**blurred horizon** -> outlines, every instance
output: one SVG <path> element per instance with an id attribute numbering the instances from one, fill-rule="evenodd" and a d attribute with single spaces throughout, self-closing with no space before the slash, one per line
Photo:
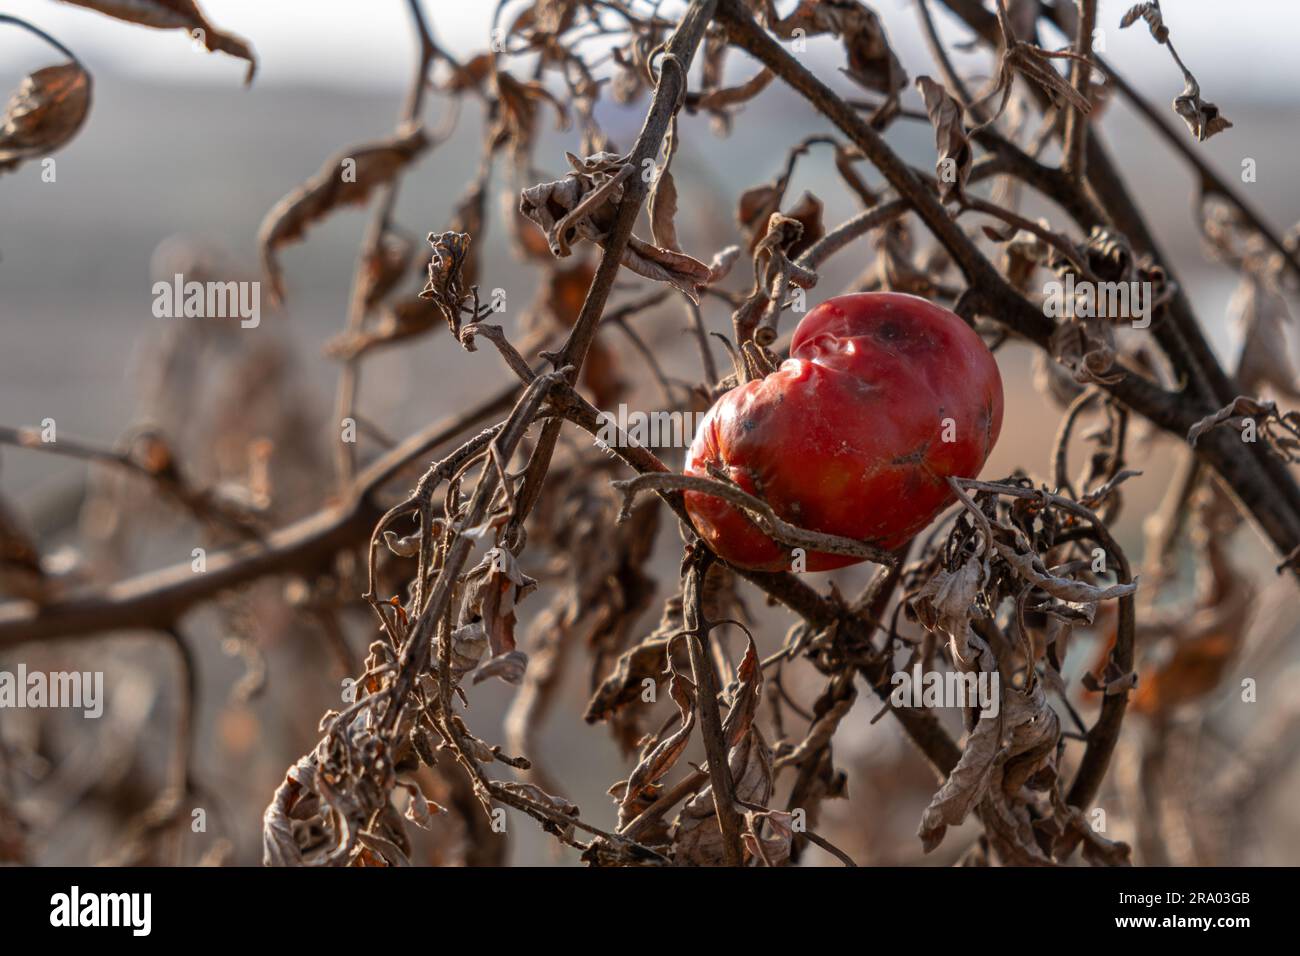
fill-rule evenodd
<path id="1" fill-rule="evenodd" d="M 199 5 L 215 27 L 248 39 L 260 61 L 255 85 L 399 92 L 409 84 L 415 50 L 406 0 L 366 0 L 364 20 L 355 20 L 356 0 L 200 0 Z M 1162 9 L 1180 54 L 1212 98 L 1292 101 L 1300 78 L 1300 62 L 1277 37 L 1300 34 L 1300 5 L 1290 0 L 1252 0 L 1226 17 L 1201 0 L 1165 0 Z M 179 31 L 150 29 L 113 20 L 90 9 L 55 0 L 3 0 L 0 10 L 38 24 L 70 48 L 93 69 L 186 85 L 238 86 L 243 80 L 245 63 L 231 58 L 197 51 Z M 1098 25 L 1104 32 L 1104 56 L 1116 62 L 1133 82 L 1153 93 L 1151 82 L 1175 85 L 1168 100 L 1181 89 L 1181 76 L 1164 50 L 1153 56 L 1156 46 L 1142 23 L 1121 31 L 1117 24 L 1132 0 L 1099 0 Z M 453 55 L 463 59 L 488 46 L 495 1 L 422 0 L 422 7 L 437 41 Z M 930 62 L 918 25 L 914 0 L 875 0 L 868 4 L 883 19 L 889 38 L 904 65 Z M 970 38 L 970 32 L 939 3 L 930 0 L 937 27 L 946 44 Z M 958 70 L 985 63 L 981 52 L 953 51 Z M 527 5 L 526 0 L 507 0 L 500 23 L 507 24 Z M 816 38 L 808 46 L 815 56 L 832 57 L 835 42 Z M 17 33 L 0 39 L 8 60 Z M 1248 55 L 1253 69 L 1248 74 L 1234 66 Z M 779 0 L 778 10 L 787 13 L 793 0 Z M 666 17 L 680 1 L 675 0 L 662 7 Z M 1047 46 L 1059 46 L 1060 37 L 1047 37 Z M 1267 76 L 1271 83 L 1261 88 L 1257 76 Z"/>

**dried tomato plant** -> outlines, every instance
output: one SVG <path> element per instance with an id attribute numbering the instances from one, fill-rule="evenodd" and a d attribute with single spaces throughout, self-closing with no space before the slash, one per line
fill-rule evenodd
<path id="1" fill-rule="evenodd" d="M 356 443 L 341 444 L 296 522 L 271 531 L 272 492 L 254 475 L 234 490 L 196 483 L 162 434 L 144 433 L 115 450 L 64 441 L 44 449 L 85 458 L 161 489 L 224 545 L 199 576 L 174 568 L 98 589 L 64 588 L 9 508 L 0 511 L 0 566 L 14 601 L 0 607 L 0 646 L 133 629 L 166 634 L 192 669 L 180 621 L 196 605 L 234 601 L 263 577 L 298 580 L 294 608 L 336 647 L 353 680 L 342 705 L 319 716 L 319 741 L 291 765 L 264 812 L 263 853 L 267 865 L 406 865 L 415 860 L 502 863 L 504 807 L 519 812 L 590 865 L 791 865 L 815 848 L 854 864 L 822 826 L 849 779 L 838 744 L 859 695 L 872 696 L 934 773 L 910 846 L 967 865 L 1127 865 L 1135 850 L 1097 821 L 1099 807 L 1123 807 L 1142 863 L 1170 863 L 1172 834 L 1193 830 L 1194 862 L 1239 861 L 1249 835 L 1204 822 L 1233 812 L 1284 769 L 1298 729 L 1294 707 L 1259 719 L 1245 751 L 1229 759 L 1200 733 L 1229 677 L 1276 660 L 1284 634 L 1260 611 L 1292 602 L 1300 563 L 1297 378 L 1279 347 L 1300 273 L 1295 232 L 1280 236 L 1197 153 L 1197 143 L 1231 128 L 1175 52 L 1159 3 L 1136 4 L 1117 26 L 1144 22 L 1186 78 L 1172 106 L 1193 135 L 1174 127 L 1093 50 L 1097 2 L 917 0 L 917 23 L 934 63 L 904 64 L 872 9 L 857 0 L 540 1 L 497 5 L 491 49 L 461 59 L 442 47 L 418 0 L 408 3 L 419 55 L 400 124 L 388 138 L 345 147 L 267 213 L 258 240 L 265 277 L 278 301 L 293 301 L 280 250 L 350 203 L 371 209 L 344 328 L 327 349 L 340 366 L 335 419 L 359 421 L 360 368 L 374 352 L 447 331 L 444 348 L 496 352 L 504 385 L 496 395 L 362 460 Z M 1035 386 L 1062 410 L 1060 430 L 1037 459 L 999 480 L 949 479 L 955 505 L 914 541 L 895 551 L 801 527 L 723 477 L 689 476 L 622 432 L 610 443 L 602 414 L 636 373 L 661 391 L 666 409 L 698 413 L 735 385 L 765 375 L 787 355 L 792 321 L 829 259 L 871 241 L 874 255 L 851 289 L 911 292 L 952 307 L 996 352 L 1017 341 L 1035 349 Z M 1199 223 L 1211 252 L 1240 273 L 1244 345 L 1237 367 L 1226 370 L 1095 127 L 1114 96 L 1124 97 L 1200 179 Z M 742 193 L 731 244 L 695 249 L 675 222 L 690 182 L 673 164 L 705 118 L 723 136 L 746 123 L 745 106 L 779 87 L 793 92 L 826 129 L 794 145 L 766 137 L 780 174 Z M 795 574 L 730 567 L 693 533 L 683 491 L 726 499 L 783 547 L 851 555 L 879 566 L 860 595 L 820 588 Z M 628 763 L 607 807 L 577 806 L 568 783 L 538 756 L 536 737 L 570 676 L 587 671 L 586 722 L 607 728 Z M 428 96 L 486 116 L 478 166 L 447 223 L 425 223 L 427 248 L 399 226 L 401 180 L 449 140 L 449 128 L 425 128 Z M 0 133 L 0 173 L 51 152 L 74 136 L 89 110 L 90 74 L 71 59 L 31 75 L 9 104 Z M 1182 463 L 1147 531 L 1140 567 L 1111 532 L 1140 473 L 1128 467 L 1134 442 L 1176 450 Z M 480 254 L 499 195 L 513 251 L 546 272 L 535 303 L 507 333 Z M 919 671 L 995 680 L 996 717 L 965 706 L 959 725 L 893 694 L 898 674 Z M 69 1 L 154 27 L 203 28 L 212 50 L 253 61 L 248 43 L 210 27 L 194 3 Z M 668 376 L 635 320 L 664 305 L 677 309 L 699 361 L 693 382 Z M 170 787 L 133 837 L 137 853 L 181 823 L 198 784 L 183 743 Z M 789 189 L 796 168 L 826 155 L 861 210 L 845 214 Z M 991 54 L 985 90 L 958 72 L 935 26 L 941 7 Z M 1148 288 L 1146 324 L 1068 292 L 1065 313 L 1048 308 L 1051 283 L 1076 291 L 1110 284 Z M 1229 549 L 1229 536 L 1250 523 L 1278 553 L 1277 582 L 1255 580 Z M 501 740 L 475 721 L 471 703 L 484 680 L 515 687 Z M 938 159 L 933 170 L 911 167 L 890 142 L 894 126 L 931 126 Z M 636 139 L 618 143 L 599 124 L 597 104 L 646 104 Z M 370 615 L 369 651 L 351 660 L 338 615 L 362 600 Z M 675 528 L 682 540 L 679 580 L 657 581 L 652 551 Z M 784 607 L 795 623 L 777 644 L 752 609 L 756 601 Z M 839 74 L 813 71 L 805 40 L 835 40 Z M 786 687 L 798 675 L 818 681 L 815 703 L 801 707 Z M 31 429 L 4 428 L 0 442 L 42 449 Z M 1051 219 L 1025 214 L 1031 195 L 1052 200 Z M 543 147 L 542 125 L 554 123 L 567 149 Z M 15 813 L 0 788 L 0 839 Z M 1117 780 L 1121 749 L 1137 772 Z"/>

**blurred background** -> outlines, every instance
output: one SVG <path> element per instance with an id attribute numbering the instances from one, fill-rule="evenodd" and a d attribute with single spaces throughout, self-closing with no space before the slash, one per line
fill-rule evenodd
<path id="1" fill-rule="evenodd" d="M 277 486 L 276 518 L 291 521 L 319 507 L 333 488 L 331 412 L 339 365 L 321 350 L 346 322 L 350 284 L 367 211 L 353 208 L 334 214 L 281 254 L 289 290 L 285 310 L 273 312 L 264 296 L 259 329 L 195 333 L 202 342 L 178 345 L 178 321 L 153 317 L 151 284 L 196 250 L 231 275 L 258 277 L 257 229 L 268 209 L 344 146 L 389 135 L 399 115 L 417 52 L 401 0 L 204 0 L 210 21 L 251 41 L 260 64 L 247 89 L 242 61 L 195 51 L 183 32 L 145 29 L 53 0 L 6 0 L 0 9 L 39 25 L 76 53 L 94 75 L 94 102 L 84 130 L 57 155 L 57 181 L 43 183 L 39 163 L 0 177 L 0 426 L 35 425 L 51 417 L 62 434 L 111 445 L 146 423 L 159 425 L 193 471 L 208 481 L 238 480 L 248 468 L 245 441 L 269 435 L 299 463 L 295 478 Z M 196 772 L 209 801 L 208 829 L 159 862 L 260 861 L 260 815 L 288 766 L 316 743 L 319 715 L 337 703 L 340 674 L 317 629 L 283 608 L 282 583 L 258 585 L 236 599 L 241 608 L 207 607 L 192 614 L 185 631 L 200 674 Z M 153 801 L 175 745 L 176 665 L 167 645 L 150 636 L 125 634 L 0 652 L 0 666 L 106 671 L 108 712 L 100 722 L 0 713 L 0 733 L 24 780 L 16 802 L 38 864 L 118 860 L 127 822 Z M 1300 218 L 1294 171 L 1300 62 L 1285 39 L 1300 36 L 1300 5 L 1284 0 L 1235 5 L 1169 0 L 1162 5 L 1180 54 L 1234 127 L 1195 148 L 1282 232 Z M 49 552 L 91 536 L 100 575 L 123 577 L 188 559 L 193 531 L 141 487 L 127 491 L 129 529 L 81 507 L 101 475 L 81 462 L 4 446 L 0 451 L 0 487 Z M 729 136 L 716 135 L 705 116 L 683 118 L 683 141 L 674 168 L 683 198 L 677 224 L 685 248 L 703 260 L 736 239 L 735 210 L 739 193 L 780 173 L 789 143 L 829 128 L 776 83 L 741 111 Z M 926 859 L 913 833 L 934 782 L 888 718 L 872 725 L 876 702 L 861 698 L 837 741 L 836 761 L 848 772 L 848 800 L 827 803 L 822 831 L 862 863 L 951 863 L 962 847 L 960 836 Z M 1104 137 L 1178 272 L 1221 359 L 1232 365 L 1239 340 L 1228 309 L 1238 276 L 1203 254 L 1190 170 L 1116 98 L 1101 122 Z M 492 350 L 467 355 L 440 330 L 368 359 L 360 404 L 366 418 L 398 439 L 498 389 L 505 378 Z M 603 729 L 582 723 L 589 674 L 576 666 L 537 740 L 550 770 L 591 820 L 612 822 L 615 805 L 603 791 L 629 767 Z M 413 236 L 443 229 L 478 165 L 483 118 L 469 97 L 452 136 L 422 157 L 404 178 L 395 219 Z M 1018 467 L 1043 477 L 1060 412 L 1033 388 L 1030 350 L 1010 345 L 998 354 L 1008 392 L 1002 438 L 984 474 L 998 478 Z M 1182 89 L 1182 76 L 1142 26 L 1118 30 L 1126 4 L 1102 0 L 1103 53 L 1186 135 L 1168 104 Z M 506 327 L 533 298 L 542 272 L 512 257 L 496 177 L 482 253 L 481 284 L 507 292 Z M 1161 500 L 1175 462 L 1168 443 L 1139 433 L 1129 464 L 1145 473 L 1131 483 L 1117 535 L 1131 553 L 1141 553 L 1141 521 Z M 1251 818 L 1267 837 L 1238 862 L 1300 863 L 1300 779 L 1289 769 Z M 487 47 L 493 3 L 426 0 L 423 6 L 440 43 L 463 62 Z M 698 356 L 683 334 L 683 312 L 673 303 L 636 320 L 673 377 L 698 379 Z M 909 76 L 936 74 L 909 1 L 873 3 Z M 825 203 L 828 227 L 856 211 L 825 152 L 800 162 L 789 196 L 811 190 Z M 14 90 L 24 75 L 60 58 L 22 30 L 0 24 L 0 88 Z M 531 821 L 511 815 L 508 860 L 528 864 L 573 863 Z M 491 681 L 474 688 L 472 720 L 480 735 L 497 728 L 515 690 Z M 812 300 L 844 287 L 869 264 L 875 247 L 862 241 L 833 260 Z M 891 144 L 918 167 L 933 164 L 933 133 L 927 124 L 899 122 L 888 131 Z M 664 526 L 656 548 L 660 591 L 636 633 L 648 632 L 673 580 L 680 546 L 674 528 Z M 645 98 L 625 108 L 603 99 L 597 117 L 617 144 L 629 145 L 644 116 Z M 560 176 L 577 134 L 555 131 L 548 116 L 536 155 L 546 179 Z M 815 71 L 846 91 L 838 43 L 814 39 L 808 50 Z M 751 598 L 761 650 L 775 649 L 790 621 Z M 1275 561 L 1249 528 L 1232 542 L 1237 561 L 1264 570 Z M 360 654 L 374 636 L 371 617 L 347 616 L 345 640 Z M 1261 696 L 1295 693 L 1279 677 L 1294 655 L 1283 655 L 1272 678 L 1259 673 Z M 956 58 L 966 76 L 988 77 L 989 56 L 973 52 Z M 449 100 L 435 93 L 425 112 L 430 128 L 446 120 Z M 961 24 L 939 11 L 941 34 L 950 42 L 970 39 Z M 709 329 L 730 331 L 727 311 L 714 301 L 704 312 Z M 1289 631 L 1296 616 L 1288 594 L 1268 622 Z M 658 395 L 650 387 L 625 398 L 632 408 L 655 409 Z M 818 686 L 812 673 L 785 690 L 808 702 Z M 1116 801 L 1112 836 L 1128 840 L 1127 808 Z M 865 577 L 851 568 L 832 576 L 851 594 Z M 736 54 L 728 66 L 739 80 L 754 66 Z M 1257 180 L 1241 184 L 1242 161 L 1254 159 Z M 231 616 L 254 616 L 257 625 L 232 632 Z M 619 300 L 646 290 L 631 277 Z M 1143 732 L 1140 718 L 1130 717 L 1125 736 Z M 831 860 L 814 848 L 808 863 Z"/>

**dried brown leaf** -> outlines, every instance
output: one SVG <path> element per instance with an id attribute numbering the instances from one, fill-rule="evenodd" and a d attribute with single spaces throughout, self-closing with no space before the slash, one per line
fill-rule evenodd
<path id="1" fill-rule="evenodd" d="M 1169 33 L 1168 29 L 1163 23 L 1162 16 L 1158 2 L 1141 2 L 1131 7 L 1122 17 L 1119 24 L 1120 28 L 1124 29 L 1136 22 L 1139 18 L 1145 20 L 1152 35 L 1161 45 L 1167 41 Z"/>
<path id="2" fill-rule="evenodd" d="M 435 825 L 434 814 L 446 814 L 446 809 L 427 799 L 419 787 L 414 784 L 404 784 L 404 788 L 409 794 L 407 808 L 403 816 L 421 828 L 427 830 L 433 829 Z"/>
<path id="3" fill-rule="evenodd" d="M 927 113 L 935 132 L 938 155 L 936 168 L 940 197 L 945 202 L 962 200 L 973 162 L 973 151 L 962 124 L 962 108 L 943 85 L 926 76 L 919 76 L 915 82 L 922 95 Z"/>
<path id="4" fill-rule="evenodd" d="M 1216 104 L 1201 99 L 1199 83 L 1180 59 L 1171 42 L 1169 28 L 1164 24 L 1159 1 L 1134 4 L 1121 18 L 1120 28 L 1125 29 L 1140 19 L 1145 21 L 1153 38 L 1160 44 L 1166 46 L 1184 76 L 1184 91 L 1173 100 L 1173 109 L 1182 118 L 1198 141 L 1202 142 L 1233 125 L 1220 112 Z"/>
<path id="5" fill-rule="evenodd" d="M 714 118 L 715 129 L 724 133 L 729 131 L 733 109 L 753 99 L 769 86 L 775 75 L 768 69 L 764 68 L 747 81 L 738 86 L 711 89 L 701 95 L 691 103 L 691 109 L 711 113 Z"/>
<path id="6" fill-rule="evenodd" d="M 14 170 L 25 160 L 48 155 L 64 145 L 74 137 L 84 123 L 91 104 L 92 82 L 90 75 L 76 63 L 66 63 L 37 70 L 25 78 L 11 97 L 0 120 L 0 173 Z"/>
<path id="7" fill-rule="evenodd" d="M 974 610 L 974 603 L 983 583 L 984 573 L 979 561 L 972 557 L 954 571 L 941 569 L 929 579 L 912 600 L 912 605 L 922 626 L 929 630 L 940 632 L 950 638 L 965 642 Z"/>
<path id="8" fill-rule="evenodd" d="M 1173 100 L 1173 109 L 1184 121 L 1199 143 L 1203 142 L 1216 134 L 1233 126 L 1222 114 L 1216 104 L 1205 100 L 1201 97 L 1199 85 L 1189 74 L 1183 92 Z"/>
<path id="9" fill-rule="evenodd" d="M 1238 396 L 1232 403 L 1195 423 L 1188 432 L 1187 439 L 1192 446 L 1196 445 L 1202 435 L 1212 429 L 1226 424 L 1240 428 L 1246 419 L 1254 419 L 1261 416 L 1277 415 L 1277 405 L 1269 401 L 1263 401 L 1247 396 Z"/>
<path id="10" fill-rule="evenodd" d="M 742 842 L 748 856 L 760 860 L 767 866 L 780 866 L 789 863 L 794 836 L 793 825 L 794 817 L 792 813 L 780 811 L 758 813 L 748 810 L 744 815 L 746 830 L 742 834 Z"/>
<path id="11" fill-rule="evenodd" d="M 1253 275 L 1244 275 L 1228 307 L 1241 331 L 1242 341 L 1237 377 L 1243 389 L 1250 393 L 1257 393 L 1264 387 L 1270 387 L 1291 400 L 1300 398 L 1300 383 L 1290 357 L 1286 330 L 1293 327 L 1293 320 L 1286 300 L 1273 284 L 1265 282 Z"/>
<path id="12" fill-rule="evenodd" d="M 721 866 L 726 860 L 723 837 L 716 813 L 711 785 L 703 788 L 684 805 L 673 827 L 673 858 L 678 865 Z M 756 728 L 752 727 L 729 752 L 728 763 L 735 786 L 736 801 L 764 807 L 771 796 L 773 783 L 773 769 L 771 751 Z M 739 805 L 736 810 L 743 814 L 747 808 Z"/>
<path id="13" fill-rule="evenodd" d="M 984 796 L 988 788 L 991 770 L 1000 749 L 1002 728 L 1002 717 L 1000 711 L 998 716 L 981 717 L 968 737 L 960 759 L 942 786 L 934 795 L 923 813 L 918 835 L 922 841 L 925 852 L 929 852 L 941 843 L 949 826 L 960 825 Z"/>
<path id="14" fill-rule="evenodd" d="M 451 671 L 454 678 L 458 680 L 478 666 L 488 648 L 487 633 L 482 621 L 474 621 L 456 628 L 451 634 Z M 435 658 L 439 656 L 438 647 L 439 639 L 435 638 L 433 642 Z"/>
<path id="15" fill-rule="evenodd" d="M 431 233 L 426 237 L 433 250 L 428 266 L 428 280 L 418 296 L 432 303 L 445 319 L 453 334 L 459 339 L 462 307 L 472 294 L 467 288 L 463 271 L 465 263 L 469 260 L 472 238 L 469 234 L 451 231 L 438 234 Z"/>
<path id="16" fill-rule="evenodd" d="M 469 574 L 472 581 L 467 595 L 463 618 L 469 623 L 481 620 L 492 656 L 473 675 L 474 684 L 493 676 L 517 685 L 522 680 L 528 657 L 517 649 L 515 630 L 516 623 L 515 604 L 536 587 L 537 582 L 523 574 L 513 553 L 504 548 L 492 548 Z"/>
<path id="17" fill-rule="evenodd" d="M 375 248 L 368 250 L 360 269 L 360 293 L 365 313 L 369 313 L 386 297 L 392 292 L 400 281 L 408 275 L 412 254 L 412 243 L 406 238 L 385 233 Z"/>
<path id="18" fill-rule="evenodd" d="M 1052 357 L 1069 371 L 1075 382 L 1083 384 L 1114 385 L 1123 379 L 1123 371 L 1117 365 L 1118 352 L 1113 326 L 1109 321 L 1093 318 L 1069 318 L 1060 322 L 1053 331 L 1049 344 Z"/>
<path id="19" fill-rule="evenodd" d="M 738 685 L 722 727 L 723 738 L 728 747 L 735 746 L 753 725 L 762 692 L 763 674 L 756 646 L 750 638 L 736 676 Z"/>
<path id="20" fill-rule="evenodd" d="M 194 0 L 63 0 L 63 2 L 88 8 L 123 21 L 159 29 L 183 29 L 212 52 L 221 52 L 248 61 L 245 83 L 251 83 L 257 67 L 256 59 L 247 41 L 237 36 L 219 30 L 208 21 Z"/>
<path id="21" fill-rule="evenodd" d="M 656 180 L 649 197 L 648 203 L 652 237 L 656 245 L 667 250 L 680 251 L 675 224 L 675 218 L 678 206 L 677 191 L 672 174 L 668 168 L 664 168 Z"/>
<path id="22" fill-rule="evenodd" d="M 679 710 L 680 722 L 678 729 L 668 736 L 656 742 L 654 747 L 644 754 L 621 789 L 620 808 L 620 821 L 631 819 L 640 809 L 647 790 L 672 769 L 688 747 L 695 720 L 696 687 L 685 676 L 673 671 L 669 686 L 670 693 Z"/>
<path id="23" fill-rule="evenodd" d="M 523 190 L 519 210 L 544 232 L 553 255 L 561 259 L 571 254 L 573 240 L 584 238 L 604 247 L 624 192 L 622 182 L 632 171 L 620 158 L 611 154 L 598 154 L 581 160 L 571 156 L 575 171 L 562 180 L 540 184 Z M 710 282 L 710 267 L 682 252 L 661 248 L 632 235 L 620 259 L 622 265 L 647 278 L 671 284 L 698 302 L 699 290 Z"/>
<path id="24" fill-rule="evenodd" d="M 793 37 L 796 29 L 803 31 L 801 35 L 809 37 L 828 33 L 843 40 L 849 65 L 841 71 L 867 90 L 887 94 L 892 100 L 907 83 L 907 74 L 890 46 L 880 18 L 869 8 L 857 0 L 802 0 L 791 14 L 771 25 L 774 32 L 786 39 Z"/>
<path id="25" fill-rule="evenodd" d="M 428 147 L 429 141 L 422 128 L 413 126 L 388 139 L 344 149 L 329 159 L 316 175 L 275 204 L 263 219 L 258 236 L 265 271 L 275 299 L 283 299 L 283 275 L 277 253 L 284 245 L 303 238 L 309 226 L 341 207 L 365 202 L 375 188 L 386 183 Z"/>
<path id="26" fill-rule="evenodd" d="M 649 679 L 658 682 L 666 669 L 668 638 L 652 636 L 621 654 L 618 659 L 613 670 L 599 685 L 588 703 L 583 719 L 589 723 L 606 720 L 617 711 L 639 699 L 645 688 L 645 681 Z"/>
<path id="27" fill-rule="evenodd" d="M 1045 566 L 1041 557 L 1027 550 L 1019 550 L 1001 541 L 994 541 L 997 551 L 1025 580 L 1055 597 L 1067 602 L 1084 603 L 1115 599 L 1133 594 L 1137 588 L 1137 583 L 1121 584 L 1099 587 L 1081 581 L 1055 576 Z M 1027 548 L 1028 543 L 1018 531 L 1017 537 L 1022 548 Z"/>
<path id="28" fill-rule="evenodd" d="M 492 73 L 494 57 L 491 52 L 483 52 L 476 55 L 454 69 L 451 78 L 443 85 L 443 89 L 451 93 L 461 93 L 474 89 L 483 90 L 486 82 Z"/>
<path id="29" fill-rule="evenodd" d="M 498 140 L 504 138 L 509 142 L 515 155 L 521 158 L 530 154 L 535 137 L 536 117 L 539 104 L 548 103 L 557 113 L 557 128 L 562 130 L 568 128 L 570 121 L 567 107 L 538 81 L 521 82 L 506 71 L 493 72 L 493 87 L 496 94 L 498 115 L 495 132 L 490 139 Z"/>

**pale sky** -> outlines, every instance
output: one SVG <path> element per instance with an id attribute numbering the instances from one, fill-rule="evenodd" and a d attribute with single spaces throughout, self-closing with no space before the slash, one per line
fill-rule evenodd
<path id="1" fill-rule="evenodd" d="M 399 90 L 407 82 L 414 54 L 405 0 L 200 0 L 200 6 L 216 26 L 250 40 L 260 60 L 257 84 L 361 87 Z M 1256 98 L 1293 98 L 1300 85 L 1300 59 L 1293 51 L 1300 34 L 1300 0 L 1167 0 L 1162 6 L 1176 46 L 1210 97 L 1222 103 L 1227 94 Z M 90 10 L 53 0 L 0 0 L 0 10 L 27 19 L 53 34 L 96 69 L 184 83 L 240 84 L 244 66 L 226 56 L 196 54 L 180 31 L 159 31 L 121 23 Z M 1165 51 L 1158 49 L 1141 23 L 1121 32 L 1117 25 L 1130 0 L 1102 0 L 1099 23 L 1105 30 L 1106 55 L 1151 92 L 1169 87 L 1171 97 L 1181 89 L 1181 78 Z M 487 46 L 490 17 L 497 0 L 421 0 L 440 41 L 454 54 L 466 56 Z M 912 74 L 931 71 L 919 34 L 912 0 L 879 0 L 869 5 L 880 14 L 901 57 Z M 41 64 L 42 50 L 35 40 L 11 27 L 0 27 L 0 70 L 20 62 L 25 69 Z M 946 14 L 939 15 L 944 34 L 959 39 L 966 35 Z M 507 9 L 513 11 L 527 5 L 528 0 L 516 0 Z M 666 0 L 664 11 L 672 11 L 675 0 Z"/>

